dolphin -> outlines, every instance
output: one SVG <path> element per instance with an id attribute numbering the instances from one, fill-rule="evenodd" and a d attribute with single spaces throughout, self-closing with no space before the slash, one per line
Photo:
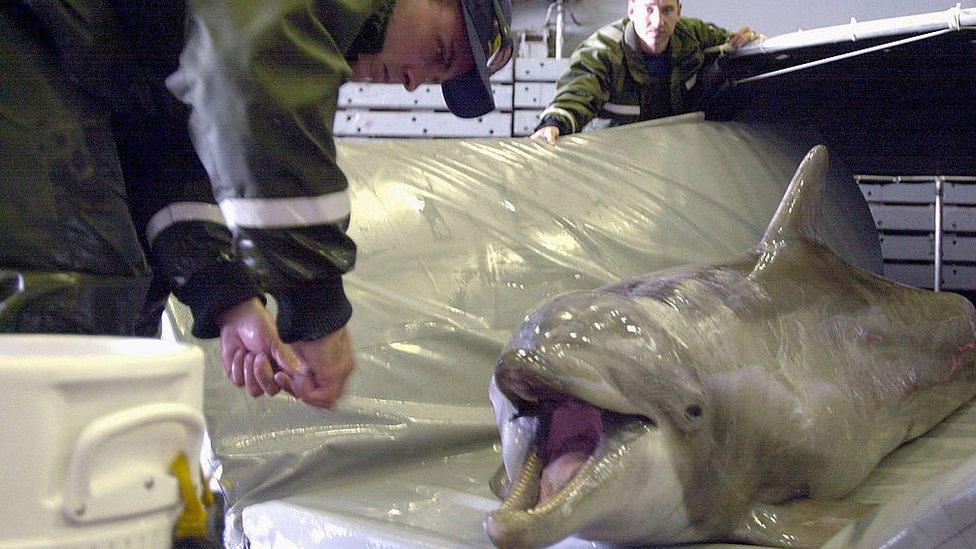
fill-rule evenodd
<path id="1" fill-rule="evenodd" d="M 627 544 L 674 543 L 746 539 L 743 528 L 753 506 L 783 503 L 798 498 L 829 501 L 843 496 L 859 484 L 888 452 L 928 430 L 976 394 L 976 323 L 973 305 L 960 295 L 922 290 L 895 283 L 846 263 L 817 238 L 827 162 L 826 148 L 818 145 L 805 156 L 760 243 L 744 256 L 724 263 L 673 268 L 591 290 L 560 295 L 532 310 L 503 350 L 489 388 L 502 443 L 504 502 L 484 520 L 489 538 L 500 547 L 542 547 L 572 535 L 588 540 Z"/>

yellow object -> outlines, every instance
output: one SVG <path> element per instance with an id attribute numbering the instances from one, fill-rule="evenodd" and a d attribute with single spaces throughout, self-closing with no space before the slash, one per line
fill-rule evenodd
<path id="1" fill-rule="evenodd" d="M 189 462 L 185 454 L 181 452 L 175 459 L 170 467 L 170 472 L 177 478 L 184 507 L 175 524 L 174 539 L 178 540 L 197 537 L 202 538 L 207 537 L 208 517 L 206 506 L 213 505 L 214 497 L 204 481 L 202 493 L 198 494 L 191 476 Z"/>
<path id="2" fill-rule="evenodd" d="M 201 482 L 202 486 L 201 493 L 201 497 L 204 507 L 208 509 L 213 507 L 216 501 L 216 498 L 213 492 L 209 487 L 209 480 L 205 477 L 201 471 Z"/>

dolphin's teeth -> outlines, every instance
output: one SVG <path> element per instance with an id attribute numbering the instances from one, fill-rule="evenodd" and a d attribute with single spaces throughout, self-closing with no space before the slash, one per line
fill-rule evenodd
<path id="1" fill-rule="evenodd" d="M 589 454 L 578 451 L 572 451 L 561 455 L 550 462 L 543 468 L 540 479 L 540 491 L 539 504 L 543 503 L 569 482 L 583 464 L 587 461 Z"/>
<path id="2" fill-rule="evenodd" d="M 493 543 L 498 547 L 508 549 L 532 548 L 541 545 L 534 538 L 533 517 L 529 513 L 519 510 L 505 510 L 499 509 L 486 516 L 485 525 L 486 532 Z"/>
<path id="3" fill-rule="evenodd" d="M 583 464 L 578 467 L 569 480 L 548 499 L 529 511 L 531 513 L 535 515 L 546 515 L 550 513 L 554 510 L 564 505 L 572 494 L 581 488 L 591 474 L 593 469 L 599 460 L 595 455 L 590 455 Z"/>
<path id="4" fill-rule="evenodd" d="M 533 448 L 526 458 L 521 473 L 505 499 L 499 509 L 489 514 L 485 521 L 485 527 L 489 536 L 498 547 L 510 548 L 529 547 L 535 546 L 524 537 L 531 532 L 531 518 L 526 510 L 538 502 L 539 492 L 539 480 L 542 468 L 542 462 Z"/>
<path id="5" fill-rule="evenodd" d="M 489 514 L 485 521 L 485 526 L 489 537 L 496 546 L 508 549 L 537 547 L 553 543 L 569 535 L 578 525 L 572 519 L 572 514 L 567 514 L 564 508 L 574 495 L 579 496 L 579 490 L 586 490 L 588 476 L 591 472 L 597 459 L 592 456 L 582 465 L 570 481 L 550 499 L 534 508 L 528 508 L 526 502 L 532 499 L 527 497 L 517 500 L 516 492 L 520 487 L 530 485 L 521 481 L 530 477 L 536 503 L 538 498 L 538 479 L 542 461 L 533 453 L 528 459 L 519 483 L 499 509 Z"/>
<path id="6" fill-rule="evenodd" d="M 527 457 L 520 474 L 500 508 L 501 511 L 520 510 L 525 510 L 533 506 L 538 502 L 539 494 L 539 481 L 543 464 L 536 451 L 532 450 Z"/>

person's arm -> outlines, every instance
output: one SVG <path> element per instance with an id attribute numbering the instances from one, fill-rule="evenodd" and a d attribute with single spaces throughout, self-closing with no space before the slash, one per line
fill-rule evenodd
<path id="1" fill-rule="evenodd" d="M 276 372 L 274 381 L 311 405 L 328 406 L 335 400 L 354 365 L 343 330 L 352 312 L 340 279 L 355 263 L 355 246 L 345 233 L 350 218 L 346 178 L 337 166 L 332 127 L 339 85 L 351 73 L 343 55 L 371 8 L 366 3 L 342 0 L 312 4 L 238 0 L 219 2 L 190 2 L 192 29 L 182 54 L 180 69 L 167 80 L 171 91 L 192 107 L 191 126 L 197 150 L 211 178 L 216 199 L 233 232 L 236 252 L 260 274 L 279 304 L 278 328 L 283 339 L 298 352 L 310 347 L 314 352 L 301 353 L 302 372 Z"/>
<path id="2" fill-rule="evenodd" d="M 170 90 L 193 108 L 190 122 L 198 153 L 210 176 L 218 204 L 233 231 L 236 252 L 260 274 L 279 303 L 278 326 L 284 341 L 311 341 L 342 328 L 352 313 L 340 277 L 353 267 L 356 247 L 345 233 L 350 218 L 346 179 L 336 164 L 332 127 L 339 85 L 350 71 L 331 28 L 355 34 L 341 23 L 353 16 L 339 10 L 346 3 L 338 1 L 310 9 L 301 3 L 238 1 L 189 3 L 193 26 L 181 59 L 180 70 L 169 78 Z"/>
<path id="3" fill-rule="evenodd" d="M 718 46 L 728 43 L 731 49 L 737 49 L 752 42 L 763 38 L 762 34 L 749 27 L 744 27 L 734 32 L 731 32 L 714 24 L 694 19 L 689 19 L 690 26 L 699 42 L 702 49 Z"/>
<path id="4" fill-rule="evenodd" d="M 185 122 L 186 109 L 162 89 L 154 90 L 151 79 L 147 78 L 145 88 L 152 105 L 138 116 L 117 117 L 114 124 L 117 151 L 124 176 L 132 220 L 154 271 L 168 290 L 192 310 L 194 321 L 192 332 L 197 338 L 212 338 L 219 335 L 218 315 L 225 309 L 253 298 L 263 299 L 261 284 L 256 274 L 232 253 L 230 232 L 214 199 L 207 175 L 194 151 Z"/>
<path id="5" fill-rule="evenodd" d="M 728 42 L 732 49 L 737 49 L 756 41 L 764 39 L 763 35 L 757 31 L 749 27 L 743 27 L 730 35 Z"/>
<path id="6" fill-rule="evenodd" d="M 557 136 L 579 132 L 589 121 L 593 119 L 610 96 L 610 71 L 615 62 L 618 66 L 623 62 L 622 53 L 616 33 L 621 32 L 615 27 L 607 27 L 597 32 L 581 44 L 572 55 L 568 69 L 558 80 L 554 99 L 542 113 L 540 122 L 531 138 L 554 143 Z M 556 128 L 549 131 L 545 128 Z"/>
<path id="7" fill-rule="evenodd" d="M 147 256 L 162 286 L 190 308 L 193 314 L 192 334 L 199 338 L 221 337 L 221 358 L 228 378 L 254 396 L 273 395 L 282 389 L 274 380 L 275 369 L 298 373 L 298 358 L 280 339 L 272 317 L 263 306 L 264 295 L 257 275 L 232 253 L 231 235 L 213 198 L 207 175 L 194 152 L 185 123 L 185 110 L 173 99 L 165 94 L 156 97 L 156 107 L 137 117 L 120 117 L 116 123 L 117 143 L 121 165 L 124 171 L 133 222 L 147 252 Z"/>
<path id="8" fill-rule="evenodd" d="M 692 18 L 683 18 L 687 23 L 688 27 L 691 32 L 699 42 L 699 47 L 703 50 L 712 47 L 722 45 L 729 41 L 731 34 L 728 30 L 711 23 Z"/>

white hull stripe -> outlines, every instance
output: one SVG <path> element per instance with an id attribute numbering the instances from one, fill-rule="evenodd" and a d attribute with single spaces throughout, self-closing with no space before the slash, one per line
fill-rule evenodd
<path id="1" fill-rule="evenodd" d="M 150 245 L 160 233 L 169 227 L 177 223 L 194 221 L 201 222 L 209 222 L 225 226 L 226 222 L 217 205 L 209 203 L 187 202 L 178 202 L 169 205 L 154 214 L 147 224 L 146 231 L 146 238 Z"/>
<path id="2" fill-rule="evenodd" d="M 615 114 L 636 116 L 640 115 L 640 105 L 623 105 L 607 102 L 602 107 L 605 111 L 610 112 Z"/>
<path id="3" fill-rule="evenodd" d="M 341 222 L 350 215 L 350 201 L 346 190 L 313 197 L 281 198 L 275 199 L 260 198 L 256 199 L 242 198 L 231 198 L 220 201 L 220 208 L 230 227 L 263 228 L 268 229 L 302 227 L 331 224 Z"/>

